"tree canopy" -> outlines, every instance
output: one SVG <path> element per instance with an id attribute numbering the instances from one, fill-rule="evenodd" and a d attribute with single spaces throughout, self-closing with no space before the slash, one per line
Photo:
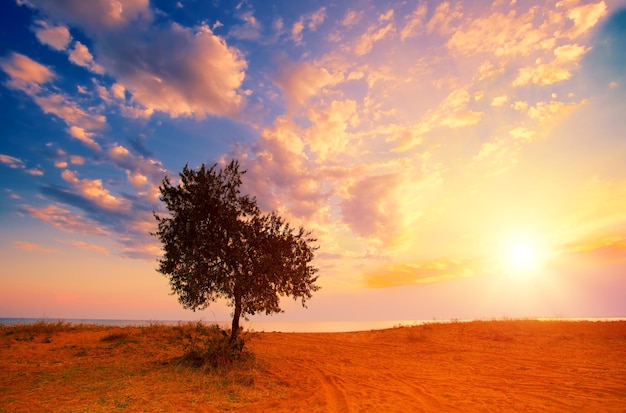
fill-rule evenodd
<path id="1" fill-rule="evenodd" d="M 180 182 L 174 186 L 166 175 L 160 187 L 161 198 L 170 214 L 163 216 L 154 213 L 159 229 L 153 234 L 161 240 L 164 255 L 159 261 L 158 271 L 167 276 L 172 290 L 184 308 L 195 310 L 207 308 L 211 302 L 224 298 L 233 309 L 231 341 L 237 338 L 240 317 L 261 312 L 268 314 L 280 312 L 280 296 L 290 296 L 301 301 L 303 306 L 319 287 L 315 285 L 317 268 L 311 265 L 316 248 L 312 245 L 317 241 L 303 227 L 293 228 L 275 212 L 263 213 L 257 205 L 256 199 L 240 192 L 243 174 L 237 161 L 233 160 L 221 169 L 215 164 L 208 169 L 204 164 L 196 171 L 185 166 L 180 174 Z"/>

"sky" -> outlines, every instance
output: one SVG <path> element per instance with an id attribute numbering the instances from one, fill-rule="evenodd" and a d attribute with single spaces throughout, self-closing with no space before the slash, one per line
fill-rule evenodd
<path id="1" fill-rule="evenodd" d="M 200 312 L 185 311 L 171 293 L 167 278 L 156 271 L 161 251 L 152 211 L 164 213 L 158 187 L 166 175 L 175 180 L 182 168 L 239 160 L 245 170 L 243 191 L 256 197 L 263 211 L 276 211 L 291 223 L 313 231 L 319 247 L 315 260 L 321 287 L 305 308 L 287 297 L 280 300 L 285 313 L 252 320 L 317 322 L 524 317 L 626 317 L 626 13 L 626 0 L 321 1 L 127 0 L 4 0 L 0 17 L 0 317 L 26 317 L 228 321 L 231 310 L 221 301 Z"/>

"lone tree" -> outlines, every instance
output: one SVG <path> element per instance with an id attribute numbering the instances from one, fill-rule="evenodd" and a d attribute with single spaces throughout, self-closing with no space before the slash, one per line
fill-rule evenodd
<path id="1" fill-rule="evenodd" d="M 158 224 L 158 231 L 153 234 L 161 240 L 164 252 L 158 270 L 169 278 L 170 285 L 183 307 L 194 310 L 207 308 L 211 302 L 221 298 L 227 300 L 229 306 L 234 307 L 230 341 L 233 346 L 238 336 L 240 317 L 261 312 L 268 314 L 282 312 L 279 306 L 280 296 L 292 296 L 296 301 L 299 297 L 303 305 L 319 287 L 315 285 L 317 269 L 310 264 L 317 248 L 311 245 L 316 241 L 303 227 L 294 229 L 274 212 L 267 214 L 260 211 L 254 198 L 240 193 L 241 178 L 245 171 L 240 171 L 238 162 L 233 160 L 221 170 L 215 164 L 208 169 L 204 164 L 196 171 L 185 166 L 180 174 L 180 183 L 174 186 L 166 176 L 159 188 L 169 215 L 164 217 L 154 214 Z"/>

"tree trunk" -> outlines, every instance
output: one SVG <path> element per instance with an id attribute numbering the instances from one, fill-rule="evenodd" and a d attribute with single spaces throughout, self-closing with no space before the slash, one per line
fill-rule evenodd
<path id="1" fill-rule="evenodd" d="M 234 344 L 240 331 L 240 327 L 239 322 L 241 314 L 241 297 L 237 295 L 235 297 L 235 306 L 232 323 L 231 331 L 230 344 Z"/>

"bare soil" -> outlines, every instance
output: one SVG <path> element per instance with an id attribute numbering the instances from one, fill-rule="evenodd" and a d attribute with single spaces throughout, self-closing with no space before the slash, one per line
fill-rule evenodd
<path id="1" fill-rule="evenodd" d="M 576 322 L 516 320 L 445 323 L 348 333 L 253 333 L 246 347 L 255 355 L 228 368 L 217 370 L 193 367 L 180 361 L 183 351 L 177 327 L 156 325 L 140 327 L 73 326 L 62 324 L 0 327 L 0 411 L 5 412 L 186 412 L 424 412 L 459 411 L 498 412 L 537 411 L 560 412 L 624 412 L 626 404 L 626 322 Z"/>

